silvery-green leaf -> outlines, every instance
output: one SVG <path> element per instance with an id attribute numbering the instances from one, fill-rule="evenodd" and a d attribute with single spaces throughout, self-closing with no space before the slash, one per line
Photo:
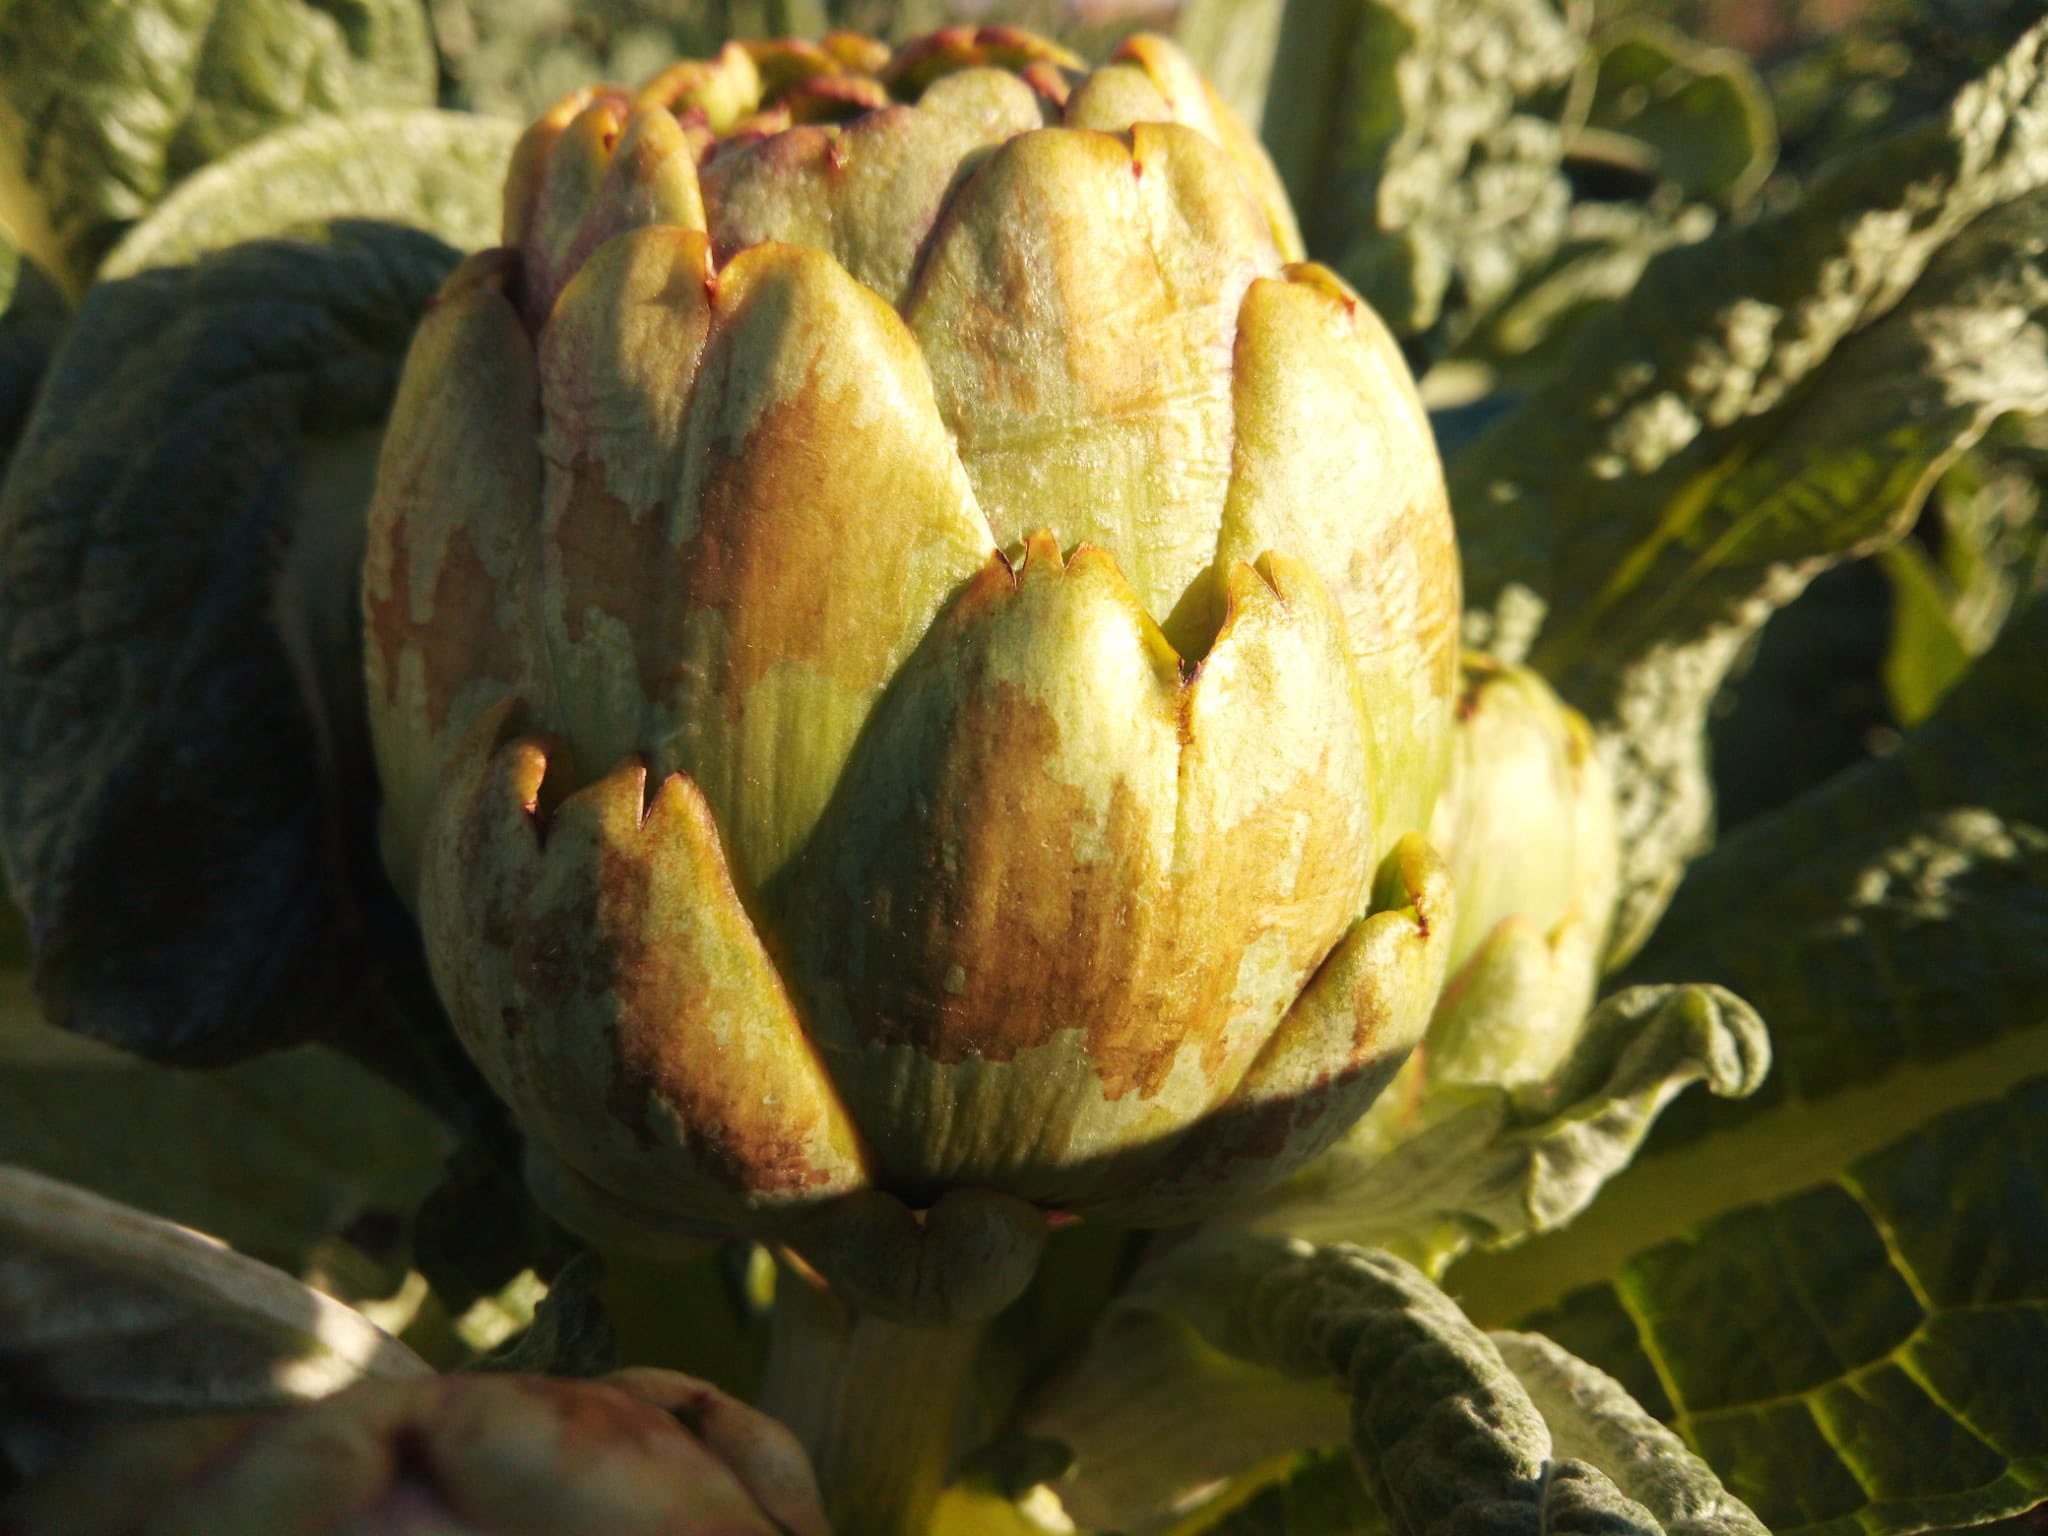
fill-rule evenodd
<path id="1" fill-rule="evenodd" d="M 1564 136 L 1557 121 L 1531 108 L 1536 98 L 1560 89 L 1579 63 L 1581 43 L 1550 0 L 1290 0 L 1281 24 L 1273 74 L 1289 86 L 1267 97 L 1262 132 L 1303 223 L 1310 253 L 1341 271 L 1397 333 L 1413 337 L 1433 327 L 1450 302 L 1479 311 L 1508 291 L 1521 268 L 1549 252 L 1562 234 L 1570 191 L 1559 168 Z"/>
<path id="2" fill-rule="evenodd" d="M 1449 354 L 1449 365 L 1480 364 L 1497 388 L 1527 390 L 1557 367 L 1582 328 L 1632 289 L 1649 261 L 1662 250 L 1703 239 L 1716 226 L 1713 211 L 1700 203 L 1668 208 L 1660 203 L 1581 201 L 1570 206 L 1560 242 L 1549 256 L 1522 272 L 1514 287 Z"/>
<path id="3" fill-rule="evenodd" d="M 2003 412 L 2048 407 L 2048 193 L 2048 24 L 2041 25 L 1945 113 L 1840 162 L 1793 206 L 1653 258 L 1632 294 L 1583 332 L 1557 375 L 1451 462 L 1451 484 L 1466 562 L 1469 640 L 1543 671 L 1601 728 L 1622 804 L 1627 889 L 1615 941 L 1624 952 L 1644 935 L 1709 824 L 1702 729 L 1707 704 L 1755 626 L 1830 562 L 1895 538 L 1940 473 Z"/>
<path id="4" fill-rule="evenodd" d="M 414 0 L 354 0 L 342 9 L 313 0 L 15 0 L 0 11 L 0 227 L 73 286 L 82 287 L 119 228 L 143 215 L 183 176 L 274 128 L 306 117 L 372 107 L 429 105 L 435 90 L 435 59 L 423 7 Z"/>
<path id="5" fill-rule="evenodd" d="M 374 801 L 360 679 L 358 574 L 365 508 L 383 421 L 414 321 L 456 256 L 428 235 L 386 225 L 336 223 L 315 239 L 251 245 L 94 287 L 51 367 L 0 496 L 0 847 L 34 939 L 38 998 L 54 1022 L 158 1056 L 215 1061 L 327 1025 L 361 1031 L 421 972 L 411 931 L 374 869 Z"/>
<path id="6" fill-rule="evenodd" d="M 363 1377 L 403 1377 L 427 1372 L 415 1355 L 342 1304 L 205 1236 L 25 1170 L 0 1167 L 0 1415 L 0 1468 L 20 1477 L 38 1470 L 77 1439 L 114 1422 L 160 1414 L 261 1408 L 325 1395 Z"/>
<path id="7" fill-rule="evenodd" d="M 1701 986 L 1632 987 L 1603 1001 L 1587 1023 L 1577 1051 L 1553 1079 L 1525 1092 L 1477 1087 L 1446 1091 L 1428 1107 L 1420 1124 L 1408 1124 L 1394 1094 L 1385 1095 L 1352 1133 L 1279 1189 L 1247 1207 L 1240 1220 L 1257 1231 L 1389 1249 L 1436 1274 L 1470 1247 L 1502 1247 L 1561 1226 L 1589 1204 L 1605 1182 L 1628 1164 L 1663 1109 L 1688 1086 L 1702 1082 L 1717 1096 L 1739 1097 L 1755 1091 L 1767 1071 L 1771 1052 L 1763 1023 L 1748 1005 L 1722 988 Z"/>
<path id="8" fill-rule="evenodd" d="M 1185 1362 L 1232 1363 L 1252 1381 L 1263 1379 L 1267 1402 L 1301 1414 L 1292 1450 L 1314 1444 L 1305 1436 L 1346 1433 L 1375 1502 L 1396 1534 L 1479 1529 L 1502 1532 L 1662 1532 L 1656 1517 L 1594 1465 L 1558 1454 L 1543 1417 L 1490 1341 L 1423 1275 L 1392 1256 L 1344 1246 L 1327 1247 L 1239 1233 L 1213 1233 L 1186 1241 L 1148 1264 L 1104 1326 L 1107 1339 L 1138 1314 L 1153 1313 Z M 1115 1457 L 1101 1437 L 1073 1445 L 1080 1418 L 1069 1409 L 1063 1436 L 1060 1395 L 1075 1403 L 1087 1387 L 1061 1385 L 1032 1421 L 1035 1431 L 1069 1439 L 1077 1458 L 1061 1488 L 1062 1500 L 1086 1520 L 1095 1504 L 1090 1478 L 1117 1480 Z M 1211 1419 L 1211 1480 L 1251 1466 L 1246 1441 L 1273 1438 L 1258 1414 Z M 1171 1514 L 1115 1488 L 1126 1513 L 1156 1524 Z M 1178 1371 L 1190 1398 L 1202 1396 L 1199 1379 Z M 1170 1352 L 1156 1357 L 1167 1372 L 1176 1371 Z"/>
<path id="9" fill-rule="evenodd" d="M 75 1183 L 101 1195 L 210 1233 L 267 1262 L 302 1274 L 325 1240 L 355 1227 L 402 1230 L 403 1219 L 434 1185 L 452 1141 L 445 1127 L 413 1100 L 333 1051 L 311 1046 L 205 1073 L 159 1066 L 38 1022 L 21 973 L 0 973 L 0 1161 Z"/>
<path id="10" fill-rule="evenodd" d="M 419 228 L 466 252 L 498 241 L 504 174 L 521 127 L 508 120 L 429 110 L 386 110 L 318 120 L 281 130 L 236 151 L 185 181 L 110 252 L 101 269 L 101 279 L 131 276 L 148 268 L 181 264 L 238 242 L 287 234 L 297 227 L 339 219 L 377 220 Z"/>
<path id="11" fill-rule="evenodd" d="M 1540 1335 L 1496 1332 L 1489 1336 L 1544 1418 L 1557 1455 L 1579 1459 L 1607 1474 L 1622 1492 L 1649 1510 L 1672 1536 L 1768 1536 L 1754 1514 L 1728 1493 L 1709 1467 L 1609 1377 Z M 1284 1476 L 1205 1529 L 1205 1536 L 1375 1536 L 1386 1527 L 1350 1456 L 1311 1451 Z"/>
<path id="12" fill-rule="evenodd" d="M 1490 1338 L 1544 1417 L 1558 1454 L 1583 1459 L 1611 1476 L 1623 1492 L 1650 1509 L 1671 1536 L 1770 1536 L 1751 1510 L 1730 1496 L 1712 1470 L 1669 1429 L 1649 1414 L 1618 1382 L 1541 1335 L 1495 1331 Z"/>

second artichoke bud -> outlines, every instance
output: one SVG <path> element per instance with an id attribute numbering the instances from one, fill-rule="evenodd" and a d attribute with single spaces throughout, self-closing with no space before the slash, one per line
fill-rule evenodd
<path id="1" fill-rule="evenodd" d="M 862 39 L 752 45 L 564 103 L 529 131 L 508 183 L 505 248 L 470 260 L 418 334 L 384 453 L 365 575 L 369 678 L 392 874 L 420 914 L 438 986 L 470 1051 L 528 1128 L 559 1203 L 788 1239 L 838 1275 L 943 1272 L 877 1259 L 891 1245 L 1028 1246 L 1042 1208 L 1138 1223 L 1188 1219 L 1287 1172 L 1355 1121 L 1422 1031 L 1443 976 L 1453 916 L 1425 831 L 1449 760 L 1459 570 L 1439 462 L 1402 356 L 1371 310 L 1302 252 L 1265 156 L 1170 44 L 1141 37 L 1095 73 L 1027 33 L 949 31 L 890 53 Z M 998 1303 L 909 1293 L 863 1299 L 919 1316 Z"/>

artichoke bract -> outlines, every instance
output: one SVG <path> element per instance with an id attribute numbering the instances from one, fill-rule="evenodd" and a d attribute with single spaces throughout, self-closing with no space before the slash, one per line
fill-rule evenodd
<path id="1" fill-rule="evenodd" d="M 1265 155 L 1170 43 L 1138 37 L 1096 72 L 1029 33 L 954 28 L 891 52 L 863 38 L 733 45 L 630 90 L 579 92 L 529 130 L 508 177 L 504 245 L 460 269 L 417 335 L 383 454 L 366 565 L 367 658 L 389 869 L 420 915 L 438 986 L 472 1055 L 524 1121 L 557 1202 L 729 1230 L 815 1233 L 819 1268 L 851 1228 L 974 1249 L 1054 1208 L 1133 1224 L 1185 1219 L 1289 1170 L 1354 1121 L 1421 1032 L 1440 982 L 1452 920 L 1446 878 L 1422 837 L 1448 764 L 1460 581 L 1439 459 L 1402 355 L 1372 311 L 1302 251 Z M 841 1273 L 910 1271 L 858 1236 Z"/>
<path id="2" fill-rule="evenodd" d="M 461 1375 L 360 1383 L 322 1400 L 265 1414 L 203 1414 L 120 1427 L 90 1442 L 0 1509 L 0 1527 L 22 1536 L 525 1536 L 828 1536 L 811 1464 L 792 1434 L 779 1423 L 691 1377 L 639 1368 L 589 1382 L 520 1375 Z"/>
<path id="3" fill-rule="evenodd" d="M 1593 1002 L 1618 891 L 1618 830 L 1612 785 L 1586 721 L 1533 672 L 1472 654 L 1465 660 L 1451 775 L 1431 826 L 1459 892 L 1458 918 L 1449 953 L 1450 975 L 1422 1052 L 1422 1068 L 1434 1081 L 1513 1085 L 1543 1079 L 1569 1055 Z"/>

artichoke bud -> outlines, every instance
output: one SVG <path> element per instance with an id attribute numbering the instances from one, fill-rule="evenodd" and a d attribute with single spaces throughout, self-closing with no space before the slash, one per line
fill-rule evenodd
<path id="1" fill-rule="evenodd" d="M 827 1527 L 809 1462 L 787 1428 L 702 1382 L 667 1371 L 636 1369 L 588 1382 L 514 1375 L 469 1375 L 366 1381 L 313 1403 L 257 1415 L 202 1414 L 119 1428 L 86 1445 L 0 1509 L 0 1526 L 20 1536 L 139 1536 L 172 1531 L 224 1536 L 293 1536 L 344 1531 L 354 1536 L 404 1536 L 430 1530 L 506 1536 L 529 1532 L 605 1532 L 609 1536 L 826 1536 Z"/>
<path id="2" fill-rule="evenodd" d="M 1595 996 L 1605 938 L 1617 895 L 1617 833 L 1613 791 L 1587 724 L 1534 673 L 1473 655 L 1466 659 L 1450 781 L 1437 807 L 1432 832 L 1451 869 L 1461 900 L 1447 984 L 1418 1062 L 1430 1081 L 1514 1085 L 1546 1078 L 1568 1055 Z"/>
<path id="3" fill-rule="evenodd" d="M 1459 576 L 1440 463 L 1400 351 L 1368 307 L 1302 251 L 1264 152 L 1169 42 L 1137 38 L 1099 71 L 1013 28 L 953 28 L 891 53 L 862 39 L 735 45 L 642 87 L 580 92 L 530 130 L 508 177 L 505 250 L 472 262 L 419 330 L 382 464 L 365 575 L 368 667 L 391 873 L 420 916 L 439 988 L 473 1056 L 523 1119 L 557 1205 L 588 1201 L 608 1232 L 637 1207 L 653 1231 L 742 1230 L 795 1243 L 836 1281 L 1012 1247 L 1036 1252 L 1019 1208 L 1143 1222 L 1186 1219 L 1280 1176 L 1357 1117 L 1421 1032 L 1450 947 L 1449 892 L 1423 834 L 1450 760 Z M 919 1318 L 986 1287 L 927 1277 L 890 1308 Z"/>

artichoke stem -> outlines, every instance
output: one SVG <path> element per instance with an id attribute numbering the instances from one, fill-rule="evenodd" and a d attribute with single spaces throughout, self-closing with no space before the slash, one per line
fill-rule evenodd
<path id="1" fill-rule="evenodd" d="M 791 1428 L 813 1458 L 834 1536 L 924 1536 L 959 1446 L 985 1320 L 938 1326 L 909 1325 L 855 1310 L 812 1279 L 785 1266 L 780 1270 L 760 1406 Z"/>

